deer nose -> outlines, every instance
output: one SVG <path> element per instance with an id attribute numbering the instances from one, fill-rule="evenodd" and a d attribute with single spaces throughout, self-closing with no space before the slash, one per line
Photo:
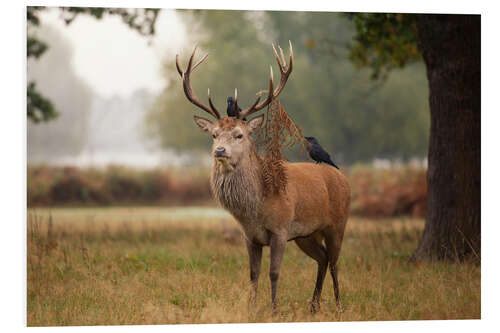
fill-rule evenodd
<path id="1" fill-rule="evenodd" d="M 215 150 L 215 157 L 223 157 L 225 152 L 225 148 L 223 147 L 217 147 Z"/>

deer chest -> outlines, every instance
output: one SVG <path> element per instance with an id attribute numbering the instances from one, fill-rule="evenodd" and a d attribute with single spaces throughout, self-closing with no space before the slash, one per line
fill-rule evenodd
<path id="1" fill-rule="evenodd" d="M 248 223 L 243 221 L 238 221 L 242 227 L 244 231 L 245 235 L 246 238 L 256 243 L 258 243 L 262 245 L 269 245 L 270 237 L 268 230 L 265 229 L 263 225 L 255 223 Z"/>

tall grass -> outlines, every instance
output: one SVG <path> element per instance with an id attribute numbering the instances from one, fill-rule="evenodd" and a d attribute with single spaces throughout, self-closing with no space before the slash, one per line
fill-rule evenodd
<path id="1" fill-rule="evenodd" d="M 423 220 L 403 218 L 378 220 L 351 218 L 348 223 L 339 265 L 339 279 L 343 312 L 336 311 L 331 278 L 326 278 L 320 312 L 314 316 L 308 312 L 315 281 L 316 265 L 291 242 L 287 246 L 279 282 L 279 315 L 273 318 L 270 305 L 269 260 L 269 249 L 265 248 L 257 305 L 249 311 L 247 301 L 250 290 L 248 260 L 245 248 L 234 221 L 227 213 L 213 209 L 197 209 L 185 210 L 129 207 L 125 208 L 50 209 L 29 209 L 28 214 L 27 320 L 29 326 L 201 323 L 391 320 L 452 319 L 480 318 L 480 267 L 473 264 L 426 263 L 410 264 L 408 260 L 417 243 L 423 228 Z"/>

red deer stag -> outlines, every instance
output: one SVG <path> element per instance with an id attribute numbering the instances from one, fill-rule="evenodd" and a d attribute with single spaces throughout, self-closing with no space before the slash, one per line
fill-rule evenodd
<path id="1" fill-rule="evenodd" d="M 253 288 L 251 304 L 254 304 L 257 292 L 263 246 L 270 245 L 270 266 L 271 296 L 273 311 L 277 313 L 277 285 L 281 263 L 287 241 L 294 240 L 300 249 L 317 262 L 318 266 L 316 283 L 310 310 L 314 312 L 319 309 L 321 292 L 328 265 L 331 273 L 337 306 L 340 307 L 337 265 L 350 205 L 350 188 L 346 177 L 338 170 L 330 166 L 310 163 L 283 163 L 287 181 L 285 190 L 275 194 L 265 193 L 263 178 L 263 161 L 257 152 L 250 134 L 263 124 L 264 114 L 247 121 L 242 120 L 269 105 L 282 91 L 292 70 L 293 64 L 293 50 L 290 42 L 290 57 L 288 66 L 280 47 L 281 60 L 273 44 L 273 51 L 281 72 L 281 77 L 278 87 L 274 89 L 272 66 L 270 70 L 269 86 L 266 99 L 259 103 L 261 96 L 248 108 L 241 111 L 234 117 L 222 117 L 214 105 L 208 89 L 208 106 L 200 101 L 194 93 L 190 81 L 191 72 L 203 62 L 207 55 L 193 65 L 196 46 L 190 58 L 185 73 L 181 69 L 176 55 L 176 67 L 181 77 L 185 94 L 189 101 L 215 118 L 215 122 L 194 115 L 195 123 L 204 131 L 211 134 L 213 138 L 212 154 L 214 158 L 211 174 L 211 187 L 216 200 L 235 217 L 244 231 L 250 264 L 250 277 Z M 237 101 L 237 91 L 235 90 L 235 110 L 238 110 Z"/>

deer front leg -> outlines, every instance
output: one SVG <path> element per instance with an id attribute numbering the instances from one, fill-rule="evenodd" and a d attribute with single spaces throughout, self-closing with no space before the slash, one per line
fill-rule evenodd
<path id="1" fill-rule="evenodd" d="M 260 273 L 262 253 L 262 245 L 253 242 L 247 239 L 246 243 L 249 256 L 250 270 L 250 278 L 252 285 L 252 292 L 250 298 L 249 306 L 254 307 L 256 301 L 258 285 L 258 281 Z"/>
<path id="2" fill-rule="evenodd" d="M 277 292 L 277 287 L 280 270 L 281 260 L 282 260 L 287 240 L 286 241 L 286 237 L 279 236 L 281 235 L 272 234 L 270 241 L 270 273 L 271 289 L 271 293 L 273 312 L 276 316 L 277 312 L 277 302 L 276 298 Z"/>

